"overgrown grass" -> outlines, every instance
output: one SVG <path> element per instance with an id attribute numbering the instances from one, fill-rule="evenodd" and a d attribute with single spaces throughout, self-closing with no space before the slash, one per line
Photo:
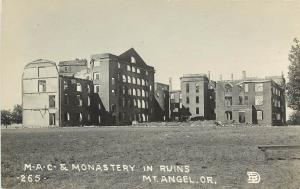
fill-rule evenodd
<path id="1" fill-rule="evenodd" d="M 284 144 L 300 144 L 300 127 L 203 127 L 143 127 L 118 127 L 86 128 L 57 128 L 35 129 L 8 129 L 2 130 L 1 140 L 2 144 L 1 155 L 2 187 L 7 188 L 115 188 L 226 188 L 296 188 L 300 186 L 300 160 L 279 160 L 265 161 L 263 152 L 257 149 L 257 145 Z M 142 182 L 141 174 L 145 174 L 140 168 L 144 165 L 153 165 L 155 170 L 149 175 L 162 175 L 156 168 L 160 165 L 190 165 L 190 176 L 212 176 L 218 181 L 216 185 L 171 184 Z M 40 164 L 44 165 L 49 164 L 58 165 L 62 163 L 69 165 L 74 163 L 127 164 L 136 165 L 137 170 L 133 172 L 97 172 L 93 171 L 83 172 L 71 171 L 67 172 L 57 171 L 47 171 L 23 172 L 24 163 Z M 44 179 L 37 183 L 22 183 L 16 177 L 23 174 L 40 174 Z M 247 184 L 247 171 L 258 171 L 262 180 L 258 185 Z"/>

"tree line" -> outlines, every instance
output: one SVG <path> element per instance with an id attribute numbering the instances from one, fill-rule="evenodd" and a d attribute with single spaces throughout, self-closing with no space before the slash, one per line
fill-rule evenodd
<path id="1" fill-rule="evenodd" d="M 15 124 L 21 124 L 22 122 L 22 106 L 17 104 L 18 105 L 15 105 L 12 111 L 10 110 L 4 110 L 6 109 L 1 110 L 1 125 L 8 126 L 6 125 Z"/>

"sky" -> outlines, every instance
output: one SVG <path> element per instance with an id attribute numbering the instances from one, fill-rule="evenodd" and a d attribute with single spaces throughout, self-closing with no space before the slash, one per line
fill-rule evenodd
<path id="1" fill-rule="evenodd" d="M 300 38 L 300 0 L 239 0 L 142 0 L 11 0 L 2 0 L 1 27 L 1 91 L 0 96 L 1 108 L 11 108 L 16 104 L 21 104 L 21 79 L 24 65 L 39 58 L 56 61 L 69 60 L 77 58 L 85 58 L 89 60 L 90 54 L 101 53 L 110 53 L 118 55 L 133 47 L 148 64 L 155 67 L 155 81 L 167 83 L 171 76 L 173 81 L 173 89 L 179 89 L 179 79 L 183 74 L 211 72 L 211 79 L 218 80 L 221 73 L 224 80 L 229 78 L 232 73 L 236 79 L 241 77 L 242 71 L 246 70 L 248 76 L 266 77 L 264 76 L 287 74 L 289 62 L 288 55 L 294 37 Z"/>

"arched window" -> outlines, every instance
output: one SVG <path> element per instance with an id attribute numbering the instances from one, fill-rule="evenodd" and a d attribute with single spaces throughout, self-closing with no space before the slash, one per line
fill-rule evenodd
<path id="1" fill-rule="evenodd" d="M 232 86 L 230 84 L 226 84 L 225 87 L 225 92 L 232 92 Z"/>
<path id="2" fill-rule="evenodd" d="M 123 82 L 126 82 L 126 76 L 124 75 L 122 75 L 122 78 Z"/>
<path id="3" fill-rule="evenodd" d="M 79 83 L 77 83 L 77 91 L 81 92 L 81 84 Z"/>
<path id="4" fill-rule="evenodd" d="M 128 83 L 131 83 L 131 77 L 129 76 L 127 76 Z"/>

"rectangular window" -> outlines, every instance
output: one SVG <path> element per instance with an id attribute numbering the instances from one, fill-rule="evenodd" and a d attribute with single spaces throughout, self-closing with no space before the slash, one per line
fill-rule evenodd
<path id="1" fill-rule="evenodd" d="M 132 83 L 135 84 L 136 84 L 136 78 L 134 77 L 132 77 Z"/>
<path id="2" fill-rule="evenodd" d="M 196 84 L 195 88 L 196 86 L 196 93 L 200 92 L 199 91 L 199 84 Z"/>
<path id="3" fill-rule="evenodd" d="M 140 73 L 140 69 L 138 68 L 136 68 L 136 72 L 139 73 Z"/>
<path id="4" fill-rule="evenodd" d="M 248 84 L 245 84 L 245 92 L 248 92 Z"/>
<path id="5" fill-rule="evenodd" d="M 100 61 L 94 61 L 94 66 L 96 67 L 100 66 Z"/>
<path id="6" fill-rule="evenodd" d="M 127 67 L 127 71 L 131 71 L 131 68 L 128 64 Z"/>
<path id="7" fill-rule="evenodd" d="M 199 107 L 196 107 L 196 114 L 199 114 Z"/>
<path id="8" fill-rule="evenodd" d="M 136 72 L 136 68 L 134 67 L 132 67 L 132 72 Z"/>
<path id="9" fill-rule="evenodd" d="M 127 82 L 130 83 L 131 83 L 131 77 L 129 76 L 127 76 Z"/>
<path id="10" fill-rule="evenodd" d="M 244 98 L 244 102 L 247 106 L 248 104 L 248 96 L 245 96 Z"/>
<path id="11" fill-rule="evenodd" d="M 80 83 L 77 83 L 77 88 L 75 89 L 79 92 L 83 91 L 82 90 L 81 85 Z"/>
<path id="12" fill-rule="evenodd" d="M 68 88 L 68 82 L 66 81 L 64 81 L 64 90 L 67 90 Z"/>
<path id="13" fill-rule="evenodd" d="M 118 68 L 121 68 L 121 66 L 119 62 L 118 63 Z"/>
<path id="14" fill-rule="evenodd" d="M 232 97 L 225 97 L 225 106 L 232 106 Z"/>
<path id="15" fill-rule="evenodd" d="M 115 78 L 112 78 L 112 85 L 115 85 Z"/>
<path id="16" fill-rule="evenodd" d="M 196 103 L 199 103 L 199 96 L 196 96 Z"/>
<path id="17" fill-rule="evenodd" d="M 87 105 L 90 106 L 90 97 L 88 95 L 87 100 Z"/>
<path id="18" fill-rule="evenodd" d="M 46 92 L 46 80 L 38 80 L 38 91 L 41 92 Z"/>
<path id="19" fill-rule="evenodd" d="M 189 97 L 186 97 L 186 103 L 189 104 Z"/>
<path id="20" fill-rule="evenodd" d="M 174 99 L 174 94 L 171 94 L 170 99 Z"/>
<path id="21" fill-rule="evenodd" d="M 263 84 L 261 83 L 257 84 L 255 84 L 255 92 L 263 92 Z"/>
<path id="22" fill-rule="evenodd" d="M 189 83 L 186 83 L 186 93 L 189 93 Z"/>
<path id="23" fill-rule="evenodd" d="M 94 89 L 95 93 L 99 93 L 100 91 L 100 85 L 94 85 Z"/>
<path id="24" fill-rule="evenodd" d="M 116 106 L 117 105 L 113 104 L 111 106 L 111 111 L 114 112 L 116 111 Z"/>
<path id="25" fill-rule="evenodd" d="M 243 105 L 243 97 L 241 96 L 239 96 L 239 105 Z"/>
<path id="26" fill-rule="evenodd" d="M 228 120 L 232 120 L 232 111 L 226 111 L 225 114 L 226 119 Z"/>
<path id="27" fill-rule="evenodd" d="M 49 113 L 49 125 L 55 125 L 55 113 Z"/>
<path id="28" fill-rule="evenodd" d="M 278 113 L 276 115 L 276 120 L 280 121 L 281 119 L 281 115 L 282 114 Z"/>
<path id="29" fill-rule="evenodd" d="M 96 72 L 95 72 L 93 77 L 95 81 L 96 80 L 100 80 L 100 73 Z"/>
<path id="30" fill-rule="evenodd" d="M 68 112 L 67 111 L 64 115 L 64 119 L 65 121 L 69 121 L 70 120 L 70 116 Z"/>
<path id="31" fill-rule="evenodd" d="M 255 105 L 263 105 L 263 96 L 261 95 L 257 95 L 259 96 L 255 96 Z"/>
<path id="32" fill-rule="evenodd" d="M 239 112 L 239 123 L 245 123 L 245 112 Z"/>
<path id="33" fill-rule="evenodd" d="M 77 100 L 78 106 L 82 106 L 82 100 L 80 95 L 77 95 Z"/>
<path id="34" fill-rule="evenodd" d="M 263 120 L 263 111 L 259 110 L 257 110 L 257 120 Z"/>
<path id="35" fill-rule="evenodd" d="M 69 104 L 69 97 L 66 93 L 64 96 L 64 104 L 67 105 Z"/>
<path id="36" fill-rule="evenodd" d="M 49 95 L 49 108 L 55 108 L 55 95 Z"/>

